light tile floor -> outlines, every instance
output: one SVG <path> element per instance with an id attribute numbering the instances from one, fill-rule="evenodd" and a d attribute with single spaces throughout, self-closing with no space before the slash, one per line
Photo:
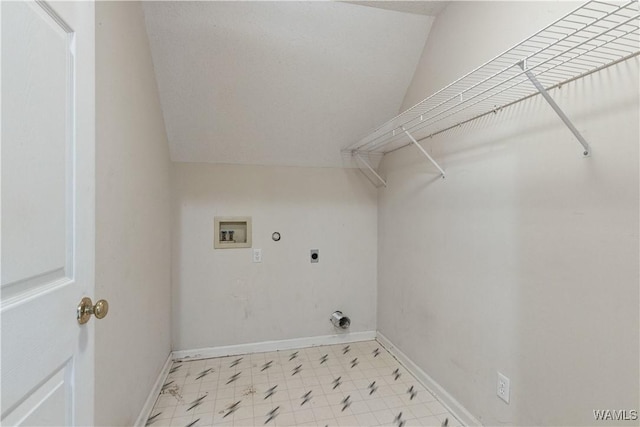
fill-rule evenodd
<path id="1" fill-rule="evenodd" d="M 313 347 L 295 350 L 261 353 L 197 360 L 175 361 L 146 425 L 155 427 L 168 426 L 192 427 L 213 426 L 407 426 L 459 426 L 460 422 L 375 340 L 356 343 Z"/>

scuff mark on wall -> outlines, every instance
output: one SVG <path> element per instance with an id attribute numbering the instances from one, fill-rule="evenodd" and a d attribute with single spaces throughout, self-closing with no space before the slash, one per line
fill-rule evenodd
<path id="1" fill-rule="evenodd" d="M 243 319 L 248 319 L 252 312 L 249 307 L 249 295 L 248 286 L 246 281 L 242 279 L 237 279 L 232 293 L 232 296 L 239 304 L 243 314 Z"/>

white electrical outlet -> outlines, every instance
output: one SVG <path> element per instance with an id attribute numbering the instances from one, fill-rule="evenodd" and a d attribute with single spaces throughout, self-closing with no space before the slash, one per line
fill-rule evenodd
<path id="1" fill-rule="evenodd" d="M 256 263 L 261 263 L 262 261 L 262 250 L 260 249 L 253 249 L 253 262 Z"/>
<path id="2" fill-rule="evenodd" d="M 499 372 L 498 373 L 497 394 L 499 398 L 500 398 L 508 404 L 510 400 L 510 382 L 509 378 Z"/>

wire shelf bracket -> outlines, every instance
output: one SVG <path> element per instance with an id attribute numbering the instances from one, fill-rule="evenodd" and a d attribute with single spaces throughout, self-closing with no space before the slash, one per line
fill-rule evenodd
<path id="1" fill-rule="evenodd" d="M 559 106 L 531 71 L 528 70 L 525 59 L 518 64 L 534 86 L 561 119 L 578 140 L 584 149 L 583 154 L 585 156 L 589 156 L 591 151 L 588 143 Z"/>
<path id="2" fill-rule="evenodd" d="M 584 157 L 592 153 L 589 144 L 550 95 L 550 90 L 640 55 L 640 9 L 638 0 L 591 0 L 560 18 L 523 41 L 476 68 L 380 126 L 368 135 L 344 148 L 343 152 L 364 160 L 360 155 L 374 154 L 379 156 L 414 144 L 438 169 L 444 178 L 444 171 L 418 142 L 458 127 L 490 114 L 495 114 L 507 107 L 539 94 L 545 99 L 582 145 Z M 368 162 L 364 163 L 371 172 L 375 171 Z M 381 183 L 386 181 L 375 172 Z"/>
<path id="3" fill-rule="evenodd" d="M 403 128 L 403 130 L 408 137 L 409 137 L 412 142 L 427 158 L 440 172 L 442 178 L 445 178 L 445 173 L 444 171 L 439 165 L 428 153 L 409 132 Z"/>
<path id="4" fill-rule="evenodd" d="M 386 187 L 387 183 L 375 170 L 361 155 L 361 154 L 357 152 L 353 152 L 352 154 L 363 163 L 368 170 L 379 180 L 384 187 Z M 368 178 L 369 178 L 363 171 L 362 173 Z M 362 169 L 358 169 L 361 170 L 362 172 Z"/>

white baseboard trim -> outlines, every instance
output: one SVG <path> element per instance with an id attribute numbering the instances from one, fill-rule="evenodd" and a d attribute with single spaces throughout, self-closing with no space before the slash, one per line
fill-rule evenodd
<path id="1" fill-rule="evenodd" d="M 441 386 L 399 349 L 386 337 L 378 331 L 376 340 L 384 347 L 424 386 L 439 400 L 441 404 L 447 408 L 464 426 L 481 426 L 482 424 L 465 408 Z"/>
<path id="2" fill-rule="evenodd" d="M 134 425 L 136 427 L 144 427 L 157 399 L 169 373 L 173 360 L 172 353 L 169 353 L 168 357 L 159 374 Z"/>
<path id="3" fill-rule="evenodd" d="M 183 350 L 175 351 L 171 354 L 174 360 L 179 360 L 186 359 L 193 360 L 216 357 L 275 351 L 326 345 L 357 342 L 361 341 L 374 340 L 377 336 L 375 331 L 366 331 L 331 335 L 262 342 L 227 346 L 203 348 L 190 350 Z"/>

